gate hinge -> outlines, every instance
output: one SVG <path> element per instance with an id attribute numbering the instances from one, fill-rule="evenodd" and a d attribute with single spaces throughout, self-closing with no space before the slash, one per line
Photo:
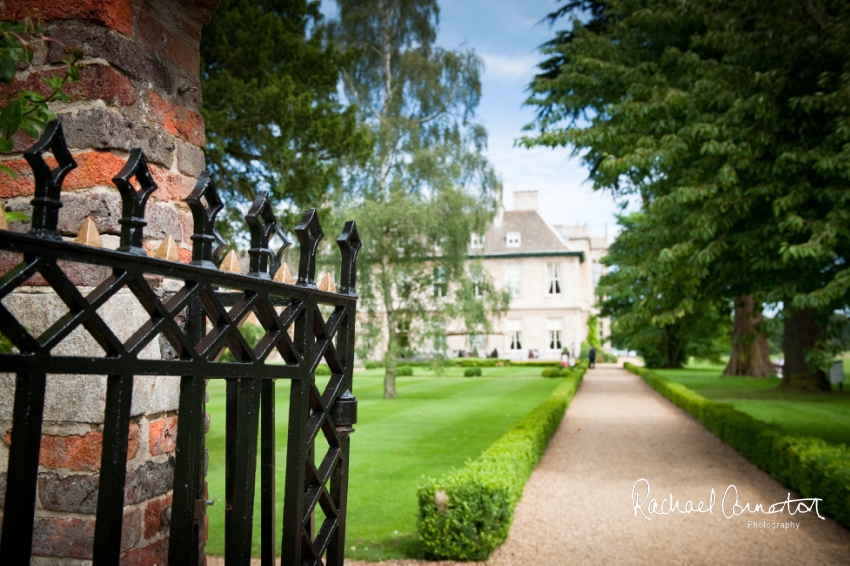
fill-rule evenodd
<path id="1" fill-rule="evenodd" d="M 357 400 L 350 390 L 346 390 L 340 398 L 335 402 L 330 411 L 330 415 L 339 433 L 348 435 L 355 431 L 351 426 L 357 422 Z"/>

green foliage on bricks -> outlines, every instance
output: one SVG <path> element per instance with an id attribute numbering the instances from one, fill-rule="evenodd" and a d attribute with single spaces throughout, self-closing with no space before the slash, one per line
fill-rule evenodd
<path id="1" fill-rule="evenodd" d="M 709 400 L 682 385 L 668 380 L 649 370 L 626 363 L 625 367 L 645 380 L 650 386 L 672 402 L 702 422 L 709 430 L 752 462 L 784 485 L 799 492 L 806 498 L 822 498 L 818 509 L 830 515 L 843 526 L 850 528 L 850 448 L 843 444 L 834 444 L 818 438 L 788 434 L 781 427 L 758 420 L 726 403 Z"/>
<path id="2" fill-rule="evenodd" d="M 471 367 L 473 368 L 468 368 L 464 370 L 464 376 L 467 377 L 478 377 L 482 376 L 482 371 L 480 367 Z"/>
<path id="3" fill-rule="evenodd" d="M 514 427 L 495 442 L 476 459 L 467 463 L 463 468 L 451 471 L 437 479 L 431 479 L 419 489 L 419 509 L 418 528 L 421 543 L 427 557 L 433 559 L 484 560 L 505 541 L 513 518 L 514 509 L 529 477 L 558 427 L 569 404 L 581 382 L 582 371 L 567 379 L 552 392 L 546 401 L 529 413 Z"/>

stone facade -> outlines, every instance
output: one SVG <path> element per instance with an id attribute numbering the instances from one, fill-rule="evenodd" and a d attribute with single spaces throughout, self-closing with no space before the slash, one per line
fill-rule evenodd
<path id="1" fill-rule="evenodd" d="M 537 212 L 537 191 L 514 192 L 515 210 L 506 211 L 500 207 L 493 224 L 483 238 L 474 238 L 469 254 L 481 258 L 485 271 L 499 289 L 508 289 L 512 296 L 508 312 L 493 323 L 493 332 L 488 335 L 470 336 L 461 328 L 449 328 L 448 346 L 451 352 L 468 354 L 476 349 L 481 357 L 497 350 L 499 357 L 517 360 L 538 359 L 558 360 L 564 347 L 577 355 L 587 334 L 587 318 L 596 311 L 595 285 L 604 267 L 599 261 L 607 252 L 607 238 L 590 238 L 585 227 L 549 226 Z M 601 334 L 607 336 L 609 321 L 600 318 Z"/>
<path id="2" fill-rule="evenodd" d="M 111 180 L 123 166 L 131 148 L 143 147 L 158 189 L 148 201 L 144 248 L 154 251 L 168 235 L 176 241 L 181 261 L 190 261 L 193 221 L 184 201 L 204 167 L 204 127 L 201 115 L 199 40 L 202 26 L 219 0 L 71 0 L 5 0 L 4 20 L 39 19 L 46 28 L 46 35 L 61 43 L 50 43 L 46 52 L 38 51 L 31 65 L 19 68 L 15 83 L 5 88 L 47 91 L 43 78 L 62 72 L 63 45 L 83 50 L 81 82 L 65 85 L 72 102 L 50 104 L 61 123 L 77 166 L 64 181 L 59 230 L 69 240 L 75 236 L 87 218 L 94 219 L 104 247 L 118 248 L 120 197 Z M 40 459 L 35 532 L 33 544 L 33 564 L 79 564 L 91 559 L 106 384 L 105 376 L 49 375 Z M 173 482 L 173 459 L 178 423 L 179 377 L 135 376 L 128 452 L 122 547 L 122 564 L 165 564 L 167 554 L 170 495 Z M 39 275 L 2 302 L 36 336 L 69 310 Z M 1 161 L 19 174 L 15 181 L 0 171 L 0 193 L 5 209 L 28 213 L 34 188 L 32 173 L 20 154 L 35 141 L 20 132 L 15 139 L 15 153 L 0 156 Z M 97 311 L 120 340 L 126 340 L 149 317 L 134 296 L 125 289 Z M 14 376 L 0 376 L 0 471 L 7 467 L 14 392 Z M 103 352 L 82 327 L 66 338 L 54 351 L 65 355 L 102 356 Z M 64 271 L 84 296 L 107 275 L 104 271 L 65 264 Z M 140 355 L 145 358 L 167 358 L 174 355 L 166 341 L 154 341 Z M 150 280 L 160 298 L 174 291 L 166 282 Z M 19 260 L 7 254 L 0 258 L 0 274 Z M 27 223 L 11 223 L 10 230 L 28 231 Z M 5 474 L 0 474 L 0 492 L 5 492 Z"/>

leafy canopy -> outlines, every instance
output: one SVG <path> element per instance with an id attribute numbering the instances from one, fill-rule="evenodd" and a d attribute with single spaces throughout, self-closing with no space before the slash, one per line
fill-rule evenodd
<path id="1" fill-rule="evenodd" d="M 344 60 L 338 50 L 324 40 L 324 25 L 318 2 L 303 0 L 224 0 L 204 30 L 201 44 L 203 103 L 202 111 L 207 131 L 206 158 L 229 202 L 231 219 L 238 219 L 241 213 L 236 205 L 252 202 L 258 189 L 266 189 L 296 209 L 329 207 L 333 199 L 333 191 L 339 188 L 341 164 L 362 158 L 369 148 L 367 134 L 357 125 L 355 109 L 341 102 L 338 92 L 339 72 Z"/>
<path id="2" fill-rule="evenodd" d="M 370 129 L 375 143 L 365 164 L 348 170 L 348 206 L 355 215 L 365 244 L 361 252 L 362 296 L 374 323 L 382 326 L 386 341 L 386 396 L 394 396 L 394 367 L 404 341 L 413 340 L 428 349 L 445 350 L 445 328 L 452 318 L 463 318 L 469 332 L 478 332 L 489 324 L 489 311 L 503 307 L 504 299 L 481 272 L 468 276 L 465 265 L 471 233 L 483 233 L 495 212 L 495 195 L 499 188 L 495 173 L 482 153 L 486 145 L 486 130 L 473 120 L 480 98 L 482 61 L 470 50 L 450 50 L 434 46 L 439 9 L 435 0 L 338 0 L 340 19 L 330 29 L 331 36 L 349 58 L 343 72 L 346 97 L 358 104 L 360 120 Z M 483 297 L 474 296 L 476 282 Z"/>
<path id="3" fill-rule="evenodd" d="M 627 303 L 627 309 L 647 309 L 658 325 L 696 314 L 696 305 L 751 293 L 789 308 L 816 307 L 822 314 L 847 303 L 850 275 L 847 259 L 849 236 L 850 131 L 846 101 L 850 92 L 850 69 L 846 55 L 850 26 L 850 5 L 839 1 L 800 2 L 783 0 L 767 4 L 753 0 L 665 1 L 609 0 L 569 2 L 555 18 L 582 9 L 591 16 L 585 23 L 574 19 L 570 30 L 561 32 L 543 49 L 547 58 L 532 86 L 531 104 L 538 108 L 537 118 L 522 141 L 523 145 L 570 146 L 585 159 L 596 188 L 640 199 L 645 217 L 633 236 L 649 238 L 642 261 L 653 277 L 665 277 L 688 291 L 656 312 L 645 302 Z M 664 245 L 656 246 L 667 231 L 671 233 Z"/>

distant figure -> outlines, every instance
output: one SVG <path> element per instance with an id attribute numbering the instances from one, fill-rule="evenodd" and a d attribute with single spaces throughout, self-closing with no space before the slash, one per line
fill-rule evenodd
<path id="1" fill-rule="evenodd" d="M 589 358 L 589 368 L 595 368 L 596 355 L 596 351 L 594 347 L 592 345 L 591 347 L 588 354 Z"/>
<path id="2" fill-rule="evenodd" d="M 575 367 L 576 363 L 575 357 L 573 356 L 569 356 L 569 367 Z"/>
<path id="3" fill-rule="evenodd" d="M 565 350 L 561 355 L 561 363 L 562 367 L 567 367 L 569 364 L 569 356 L 568 354 Z"/>

